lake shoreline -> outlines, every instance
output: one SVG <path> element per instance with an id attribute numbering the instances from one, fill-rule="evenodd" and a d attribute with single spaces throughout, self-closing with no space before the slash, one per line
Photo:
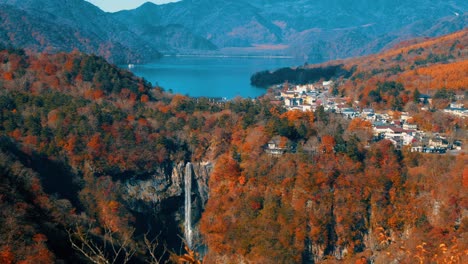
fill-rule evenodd
<path id="1" fill-rule="evenodd" d="M 161 57 L 190 57 L 211 58 L 242 58 L 263 59 L 294 59 L 296 58 L 292 56 L 274 55 L 268 56 L 270 55 L 229 55 L 201 54 L 165 54 Z"/>
<path id="2" fill-rule="evenodd" d="M 186 95 L 191 97 L 222 98 L 232 99 L 237 97 L 248 98 L 256 98 L 265 95 L 268 89 L 251 85 L 250 80 L 251 76 L 256 72 L 300 65 L 301 61 L 295 58 L 280 56 L 251 56 L 245 55 L 241 56 L 215 55 L 178 54 L 177 56 L 165 56 L 158 60 L 151 63 L 134 65 L 136 66 L 131 68 L 125 67 L 136 75 L 144 78 L 153 84 L 161 87 L 165 90 L 175 94 L 179 94 Z"/>

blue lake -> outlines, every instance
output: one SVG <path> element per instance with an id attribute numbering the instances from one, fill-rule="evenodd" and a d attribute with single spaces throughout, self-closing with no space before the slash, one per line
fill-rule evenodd
<path id="1" fill-rule="evenodd" d="M 263 95 L 267 89 L 255 87 L 250 85 L 250 76 L 256 72 L 264 70 L 272 70 L 283 67 L 302 65 L 304 62 L 297 59 L 287 58 L 233 57 L 164 57 L 153 63 L 137 65 L 131 71 L 138 76 L 143 77 L 154 85 L 158 85 L 162 87 L 167 91 L 195 97 L 224 97 L 231 99 L 238 96 L 246 98 L 254 98 Z"/>

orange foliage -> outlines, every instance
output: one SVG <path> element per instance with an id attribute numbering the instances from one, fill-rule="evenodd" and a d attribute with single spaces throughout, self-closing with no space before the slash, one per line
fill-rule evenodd
<path id="1" fill-rule="evenodd" d="M 47 63 L 47 64 L 44 69 L 45 73 L 48 75 L 52 75 L 56 73 L 57 69 L 57 68 L 54 64 L 50 63 Z"/>
<path id="2" fill-rule="evenodd" d="M 104 97 L 104 91 L 100 90 L 96 90 L 92 92 L 93 96 L 94 101 L 95 100 L 100 99 Z"/>
<path id="3" fill-rule="evenodd" d="M 468 187 L 468 167 L 465 167 L 463 170 L 463 187 L 466 187 L 464 188 Z"/>
<path id="4" fill-rule="evenodd" d="M 438 64 L 425 67 L 417 69 L 418 80 L 422 87 L 432 89 L 438 89 L 444 87 L 448 89 L 459 90 L 466 89 L 468 86 L 468 60 L 446 64 Z M 406 78 L 414 73 L 411 70 L 410 72 L 406 72 L 401 75 L 402 78 Z M 405 87 L 412 88 L 417 88 L 414 83 L 404 83 Z"/>
<path id="5" fill-rule="evenodd" d="M 19 140 L 21 138 L 22 134 L 20 130 L 18 129 L 16 129 L 10 133 L 10 136 L 17 140 Z"/>
<path id="6" fill-rule="evenodd" d="M 293 111 L 288 111 L 283 114 L 282 117 L 286 117 L 290 122 L 293 122 L 298 120 L 302 117 L 302 113 L 304 112 L 297 110 L 291 110 Z"/>
<path id="7" fill-rule="evenodd" d="M 238 179 L 240 173 L 240 169 L 238 164 L 229 154 L 225 154 L 221 156 L 220 156 L 218 160 L 214 170 L 211 176 L 210 180 L 210 182 L 212 177 L 214 181 L 221 181 L 225 179 Z"/>
<path id="8" fill-rule="evenodd" d="M 386 56 L 389 57 L 395 56 L 399 54 L 406 53 L 410 50 L 415 50 L 419 48 L 427 48 L 436 45 L 440 45 L 440 43 L 449 42 L 453 42 L 459 40 L 466 40 L 468 36 L 468 30 L 466 29 L 459 31 L 454 33 L 439 37 L 431 38 L 433 39 L 425 40 L 424 42 L 415 44 L 405 47 L 397 49 L 394 49 L 390 51 L 385 53 Z"/>
<path id="9" fill-rule="evenodd" d="M 90 150 L 91 154 L 99 155 L 102 151 L 103 150 L 103 146 L 100 138 L 100 134 L 96 133 L 96 134 L 92 136 L 87 145 L 87 146 Z"/>
<path id="10" fill-rule="evenodd" d="M 138 120 L 138 124 L 141 126 L 147 126 L 149 125 L 148 121 L 144 118 L 139 118 Z"/>
<path id="11" fill-rule="evenodd" d="M 350 69 L 355 66 L 355 71 L 352 78 L 345 81 L 343 86 L 348 94 L 356 99 L 361 95 L 360 101 L 366 106 L 369 101 L 367 97 L 369 92 L 375 88 L 377 82 L 394 81 L 402 83 L 407 90 L 413 90 L 417 88 L 421 90 L 430 90 L 444 88 L 456 90 L 462 90 L 466 88 L 468 83 L 468 77 L 466 73 L 468 70 L 468 48 L 462 44 L 468 42 L 468 29 L 464 30 L 444 36 L 431 39 L 427 39 L 423 42 L 403 47 L 391 49 L 376 55 L 371 55 L 344 61 L 345 68 Z M 403 93 L 400 98 L 403 105 L 409 101 L 408 95 Z"/>
<path id="12" fill-rule="evenodd" d="M 314 112 L 308 111 L 305 112 L 297 110 L 291 110 L 293 111 L 288 111 L 281 115 L 282 118 L 287 118 L 289 122 L 291 125 L 300 120 L 304 120 L 305 121 L 309 123 L 307 124 L 312 124 L 314 120 Z"/>
<path id="13" fill-rule="evenodd" d="M 9 246 L 6 246 L 0 250 L 0 263 L 7 264 L 11 264 L 15 262 L 15 257 Z"/>
<path id="14" fill-rule="evenodd" d="M 348 127 L 348 131 L 352 131 L 367 130 L 372 129 L 372 125 L 371 122 L 368 121 L 360 118 L 354 118 L 350 123 Z"/>
<path id="15" fill-rule="evenodd" d="M 335 141 L 334 137 L 329 135 L 326 135 L 322 137 L 321 142 L 321 149 L 326 152 L 328 153 L 332 152 L 334 147 L 335 147 Z"/>
<path id="16" fill-rule="evenodd" d="M 128 99 L 132 102 L 135 102 L 137 98 L 137 94 L 136 94 L 132 92 L 131 94 L 130 92 L 130 98 Z"/>
<path id="17" fill-rule="evenodd" d="M 130 122 L 134 122 L 135 120 L 135 116 L 133 115 L 128 115 L 127 117 L 127 121 Z"/>
<path id="18" fill-rule="evenodd" d="M 112 202 L 111 200 L 108 204 L 109 209 L 113 212 L 115 213 L 115 211 L 116 213 L 120 205 L 119 204 L 117 201 L 112 200 Z"/>
<path id="19" fill-rule="evenodd" d="M 33 145 L 37 145 L 38 143 L 38 137 L 36 136 L 35 136 L 30 135 L 26 136 L 23 140 L 24 143 L 26 144 Z"/>
<path id="20" fill-rule="evenodd" d="M 246 177 L 244 176 L 240 176 L 238 181 L 240 181 L 238 182 L 242 185 L 245 185 L 246 181 Z"/>
<path id="21" fill-rule="evenodd" d="M 74 60 L 72 56 L 71 56 L 69 57 L 68 57 L 66 62 L 65 63 L 64 67 L 66 71 L 71 72 L 73 70 L 74 64 Z"/>
<path id="22" fill-rule="evenodd" d="M 45 242 L 47 241 L 47 237 L 45 235 L 41 234 L 38 234 L 34 235 L 33 240 L 35 243 L 26 259 L 23 260 L 18 262 L 18 264 L 45 264 L 54 263 L 54 255 L 47 248 Z"/>
<path id="23" fill-rule="evenodd" d="M 188 98 L 182 95 L 178 94 L 177 94 L 172 98 L 171 105 L 171 106 L 176 107 L 178 106 L 187 100 Z"/>
<path id="24" fill-rule="evenodd" d="M 142 103 L 145 103 L 149 101 L 149 96 L 145 94 L 146 95 L 142 95 L 140 100 L 141 100 Z"/>
<path id="25" fill-rule="evenodd" d="M 74 154 L 74 151 L 76 147 L 77 140 L 77 136 L 73 135 L 75 136 L 71 136 L 66 142 L 63 147 L 65 151 L 67 151 L 69 154 L 70 155 Z"/>
<path id="26" fill-rule="evenodd" d="M 10 72 L 6 72 L 3 74 L 3 78 L 8 81 L 14 80 L 13 79 L 13 74 Z"/>

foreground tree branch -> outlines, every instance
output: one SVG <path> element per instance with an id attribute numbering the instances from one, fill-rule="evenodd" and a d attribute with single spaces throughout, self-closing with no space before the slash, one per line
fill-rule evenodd
<path id="1" fill-rule="evenodd" d="M 102 237 L 99 237 L 91 233 L 91 227 L 84 229 L 82 227 L 78 227 L 74 230 L 67 230 L 68 236 L 73 249 L 80 253 L 87 259 L 93 263 L 98 264 L 129 263 L 136 251 L 136 250 L 131 244 L 132 240 L 131 238 L 134 231 L 133 230 L 130 234 L 122 235 L 112 231 L 108 228 L 104 228 L 104 233 Z"/>

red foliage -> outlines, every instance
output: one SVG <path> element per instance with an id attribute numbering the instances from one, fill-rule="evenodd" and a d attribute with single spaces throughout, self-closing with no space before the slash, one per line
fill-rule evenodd
<path id="1" fill-rule="evenodd" d="M 14 80 L 13 79 L 13 73 L 9 72 L 5 72 L 3 75 L 3 78 L 8 81 Z"/>
<path id="2" fill-rule="evenodd" d="M 329 153 L 333 152 L 333 150 L 335 146 L 335 141 L 334 137 L 329 135 L 326 135 L 322 137 L 321 142 L 321 149 L 325 152 Z"/>
<path id="3" fill-rule="evenodd" d="M 463 170 L 463 187 L 466 187 L 464 188 L 468 187 L 468 167 L 465 167 Z"/>
<path id="4" fill-rule="evenodd" d="M 100 135 L 101 134 L 97 133 L 92 136 L 87 145 L 88 149 L 89 149 L 91 154 L 97 156 L 99 156 L 102 152 L 104 147 L 101 140 Z"/>
<path id="5" fill-rule="evenodd" d="M 15 257 L 9 246 L 4 246 L 0 251 L 0 263 L 7 264 L 11 264 L 15 262 Z"/>
<path id="6" fill-rule="evenodd" d="M 367 130 L 372 129 L 372 125 L 369 121 L 361 119 L 362 118 L 354 118 L 350 123 L 348 127 L 348 131 L 352 131 Z"/>
<path id="7" fill-rule="evenodd" d="M 142 95 L 141 97 L 141 101 L 142 103 L 146 103 L 149 102 L 149 96 L 145 94 L 146 95 Z"/>
<path id="8" fill-rule="evenodd" d="M 93 99 L 96 100 L 100 99 L 104 97 L 104 91 L 100 90 L 97 90 L 93 91 Z"/>

